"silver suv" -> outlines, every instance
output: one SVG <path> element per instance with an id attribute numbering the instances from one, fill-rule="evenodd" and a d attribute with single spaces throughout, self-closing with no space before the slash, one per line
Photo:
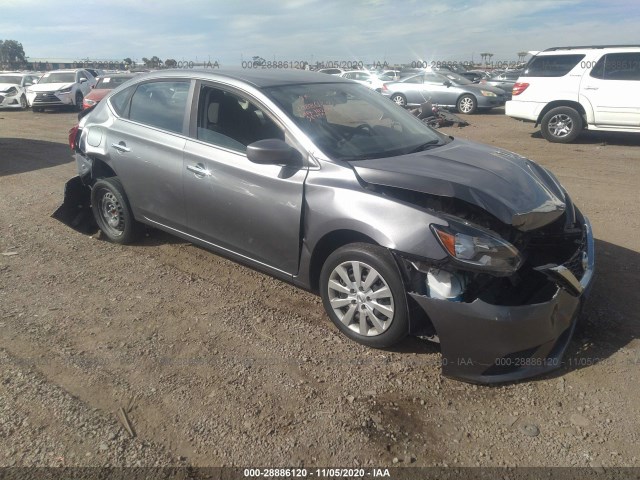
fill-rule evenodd
<path id="1" fill-rule="evenodd" d="M 529 62 L 513 87 L 511 100 L 506 103 L 505 112 L 509 116 L 541 125 L 541 134 L 550 142 L 568 143 L 576 139 L 584 129 L 599 131 L 640 132 L 640 45 L 624 46 L 559 47 L 548 49 L 535 55 Z"/>
<path id="2" fill-rule="evenodd" d="M 120 244 L 135 241 L 144 225 L 158 228 L 321 295 L 325 309 L 337 328 L 354 340 L 373 347 L 389 347 L 410 334 L 440 340 L 444 374 L 476 382 L 495 382 L 527 377 L 557 368 L 572 334 L 577 315 L 594 270 L 593 241 L 590 225 L 552 174 L 530 160 L 504 150 L 449 137 L 432 130 L 415 117 L 370 89 L 339 77 L 301 71 L 244 71 L 167 71 L 143 75 L 114 90 L 71 130 L 68 141 L 76 153 L 79 177 L 72 182 L 87 185 L 94 216 L 105 237 Z"/>

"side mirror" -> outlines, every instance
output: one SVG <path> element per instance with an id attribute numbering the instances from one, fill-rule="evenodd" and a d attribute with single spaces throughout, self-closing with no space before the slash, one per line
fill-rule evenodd
<path id="1" fill-rule="evenodd" d="M 23 85 L 26 87 L 27 87 L 34 85 L 30 82 L 27 82 Z"/>
<path id="2" fill-rule="evenodd" d="M 80 83 L 86 83 L 87 81 L 87 79 L 85 78 L 81 78 L 80 81 Z"/>
<path id="3" fill-rule="evenodd" d="M 300 164 L 300 153 L 280 139 L 263 139 L 255 142 L 247 146 L 247 156 L 250 161 L 257 164 L 270 165 L 295 166 Z"/>
<path id="4" fill-rule="evenodd" d="M 452 84 L 452 82 L 448 80 L 447 80 L 443 82 L 443 85 L 447 86 L 445 87 L 450 87 Z"/>

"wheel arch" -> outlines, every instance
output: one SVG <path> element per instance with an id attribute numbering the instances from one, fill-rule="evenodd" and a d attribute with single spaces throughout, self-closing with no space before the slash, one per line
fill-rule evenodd
<path id="1" fill-rule="evenodd" d="M 341 247 L 351 243 L 367 243 L 384 247 L 384 245 L 380 245 L 377 241 L 370 236 L 358 231 L 346 229 L 341 229 L 326 233 L 315 245 L 311 254 L 309 269 L 309 282 L 310 290 L 315 293 L 319 293 L 319 281 L 322 268 L 326 260 L 332 252 Z"/>
<path id="2" fill-rule="evenodd" d="M 587 124 L 586 112 L 582 104 L 576 101 L 562 100 L 558 100 L 550 102 L 541 110 L 535 123 L 536 127 L 541 124 L 543 117 L 551 110 L 558 107 L 567 107 L 575 109 L 583 118 L 583 129 Z"/>

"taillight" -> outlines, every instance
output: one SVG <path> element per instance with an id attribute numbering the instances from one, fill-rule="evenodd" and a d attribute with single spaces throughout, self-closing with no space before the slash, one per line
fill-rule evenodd
<path id="1" fill-rule="evenodd" d="M 520 94 L 525 91 L 528 87 L 529 85 L 528 83 L 516 82 L 513 87 L 512 90 L 512 96 L 516 96 Z"/>
<path id="2" fill-rule="evenodd" d="M 388 88 L 386 84 L 383 84 L 381 90 L 384 91 L 388 91 Z"/>
<path id="3" fill-rule="evenodd" d="M 79 125 L 76 125 L 69 130 L 68 140 L 70 149 L 75 151 L 77 146 L 77 141 L 78 133 L 80 132 Z"/>

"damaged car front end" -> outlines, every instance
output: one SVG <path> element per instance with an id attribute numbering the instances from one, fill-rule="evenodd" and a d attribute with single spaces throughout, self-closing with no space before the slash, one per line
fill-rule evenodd
<path id="1" fill-rule="evenodd" d="M 432 223 L 429 228 L 447 255 L 443 258 L 398 251 L 394 252 L 404 278 L 408 295 L 427 315 L 422 322 L 414 318 L 411 330 L 440 342 L 442 355 L 442 370 L 445 375 L 479 383 L 505 382 L 530 377 L 559 368 L 566 348 L 571 338 L 582 302 L 590 286 L 594 271 L 594 241 L 590 222 L 573 204 L 568 194 L 550 172 L 524 157 L 502 150 L 456 140 L 439 149 L 402 158 L 393 164 L 382 159 L 353 163 L 354 169 L 367 187 L 385 196 L 425 209 L 445 221 L 446 225 Z"/>

